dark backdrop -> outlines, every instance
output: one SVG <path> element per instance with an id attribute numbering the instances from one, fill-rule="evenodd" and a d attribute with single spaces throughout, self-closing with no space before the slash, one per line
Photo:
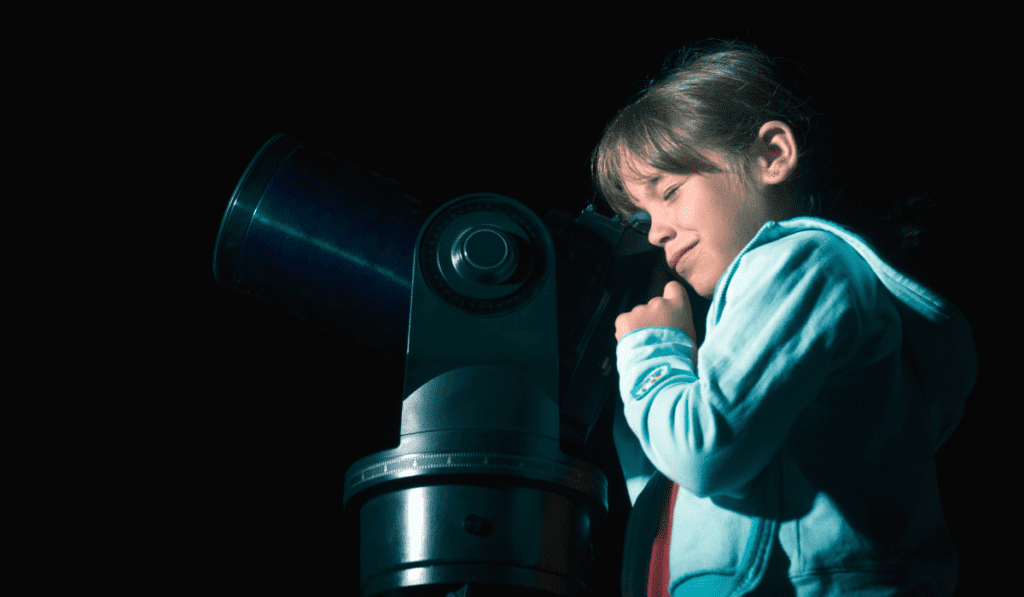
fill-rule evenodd
<path id="1" fill-rule="evenodd" d="M 111 117 L 122 123 L 114 167 L 130 164 L 124 175 L 148 218 L 126 253 L 146 266 L 130 272 L 125 312 L 134 337 L 154 358 L 136 354 L 158 392 L 135 409 L 129 433 L 140 449 L 115 447 L 114 459 L 153 482 L 122 499 L 142 519 L 130 525 L 127 540 L 149 586 L 194 586 L 212 590 L 353 595 L 358 585 L 354 528 L 342 519 L 342 474 L 353 461 L 385 447 L 401 388 L 400 360 L 281 314 L 213 281 L 211 262 L 214 241 L 227 200 L 244 168 L 265 141 L 280 132 L 319 144 L 339 156 L 398 181 L 406 191 L 437 204 L 469 192 L 492 191 L 522 201 L 544 217 L 552 207 L 577 214 L 592 194 L 587 160 L 607 121 L 660 65 L 665 55 L 682 43 L 708 37 L 749 41 L 799 64 L 835 137 L 840 167 L 852 182 L 897 196 L 934 191 L 940 200 L 927 261 L 936 286 L 974 321 L 983 370 L 960 429 L 938 455 L 946 516 L 961 553 L 962 595 L 978 583 L 994 556 L 985 540 L 994 520 L 977 512 L 991 507 L 991 473 L 974 465 L 1004 456 L 991 443 L 994 418 L 979 405 L 990 397 L 986 316 L 980 297 L 992 249 L 982 229 L 979 203 L 989 198 L 992 173 L 983 150 L 992 128 L 978 123 L 989 73 L 943 30 L 799 31 L 702 26 L 671 15 L 636 17 L 637 27 L 592 27 L 570 19 L 543 22 L 505 15 L 464 26 L 437 26 L 450 16 L 437 15 L 343 19 L 285 11 L 256 19 L 188 17 L 171 34 L 132 34 L 143 53 L 117 47 L 114 80 L 130 81 L 110 100 Z M 617 593 L 621 534 L 628 508 L 623 487 L 612 488 L 613 512 L 596 548 L 601 569 L 597 595 Z M 597 437 L 594 454 L 611 478 L 620 480 L 607 437 Z"/>

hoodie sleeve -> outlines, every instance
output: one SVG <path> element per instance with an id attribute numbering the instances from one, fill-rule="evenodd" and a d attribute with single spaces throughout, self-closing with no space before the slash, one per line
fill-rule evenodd
<path id="1" fill-rule="evenodd" d="M 886 327 L 866 320 L 876 309 L 877 300 L 888 300 L 878 280 L 862 257 L 838 237 L 818 230 L 795 233 L 744 252 L 721 279 L 712 308 L 707 335 L 699 351 L 697 370 L 688 356 L 694 340 L 680 330 L 668 328 L 642 328 L 625 335 L 616 347 L 624 416 L 649 461 L 666 476 L 700 498 L 720 494 L 742 497 L 745 486 L 764 468 L 778 450 L 801 411 L 820 394 L 829 373 L 848 364 L 866 342 L 877 342 Z M 899 343 L 898 332 L 889 335 L 890 341 Z"/>

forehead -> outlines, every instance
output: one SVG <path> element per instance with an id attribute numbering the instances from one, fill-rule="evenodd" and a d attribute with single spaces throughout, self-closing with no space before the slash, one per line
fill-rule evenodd
<path id="1" fill-rule="evenodd" d="M 623 150 L 620 154 L 618 162 L 620 175 L 624 183 L 628 182 L 634 184 L 643 184 L 654 178 L 659 178 L 666 173 L 655 168 L 628 151 Z"/>
<path id="2" fill-rule="evenodd" d="M 695 152 L 690 161 L 689 168 L 684 172 L 665 171 L 657 168 L 623 147 L 619 155 L 617 167 L 619 176 L 624 188 L 629 192 L 631 187 L 635 191 L 653 192 L 659 183 L 667 177 L 679 175 L 689 176 L 693 174 L 706 175 L 735 175 L 734 167 L 728 159 L 723 155 L 713 151 L 707 151 Z"/>
<path id="3" fill-rule="evenodd" d="M 639 186 L 654 186 L 667 173 L 657 169 L 630 153 L 624 152 L 619 159 L 618 169 L 620 177 L 624 186 L 636 187 Z"/>
<path id="4" fill-rule="evenodd" d="M 632 204 L 639 206 L 643 198 L 655 192 L 657 185 L 670 173 L 657 169 L 631 153 L 624 151 L 620 155 L 618 165 L 619 175 L 622 182 L 623 188 Z"/>

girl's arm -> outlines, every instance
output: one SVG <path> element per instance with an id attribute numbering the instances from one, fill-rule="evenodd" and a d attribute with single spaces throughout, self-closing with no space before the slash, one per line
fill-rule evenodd
<path id="1" fill-rule="evenodd" d="M 722 494 L 740 497 L 743 487 L 759 473 L 773 457 L 804 407 L 821 393 L 828 374 L 848 364 L 864 344 L 886 337 L 898 343 L 898 320 L 882 322 L 874 313 L 896 313 L 873 271 L 854 249 L 833 234 L 809 230 L 782 238 L 744 253 L 734 272 L 723 277 L 711 308 L 707 336 L 701 348 L 699 368 L 693 366 L 693 338 L 682 330 L 665 327 L 640 328 L 623 336 L 616 350 L 625 417 L 649 460 L 669 478 L 699 497 Z M 890 309 L 878 311 L 876 301 L 889 301 Z"/>

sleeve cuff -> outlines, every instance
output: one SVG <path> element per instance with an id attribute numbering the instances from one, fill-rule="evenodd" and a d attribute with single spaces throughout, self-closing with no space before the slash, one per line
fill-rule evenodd
<path id="1" fill-rule="evenodd" d="M 627 333 L 619 342 L 616 350 L 617 362 L 620 378 L 620 394 L 624 401 L 639 400 L 643 399 L 664 382 L 670 380 L 679 381 L 683 379 L 690 381 L 696 379 L 692 358 L 694 347 L 694 340 L 685 332 L 676 328 L 660 327 L 644 327 Z"/>

